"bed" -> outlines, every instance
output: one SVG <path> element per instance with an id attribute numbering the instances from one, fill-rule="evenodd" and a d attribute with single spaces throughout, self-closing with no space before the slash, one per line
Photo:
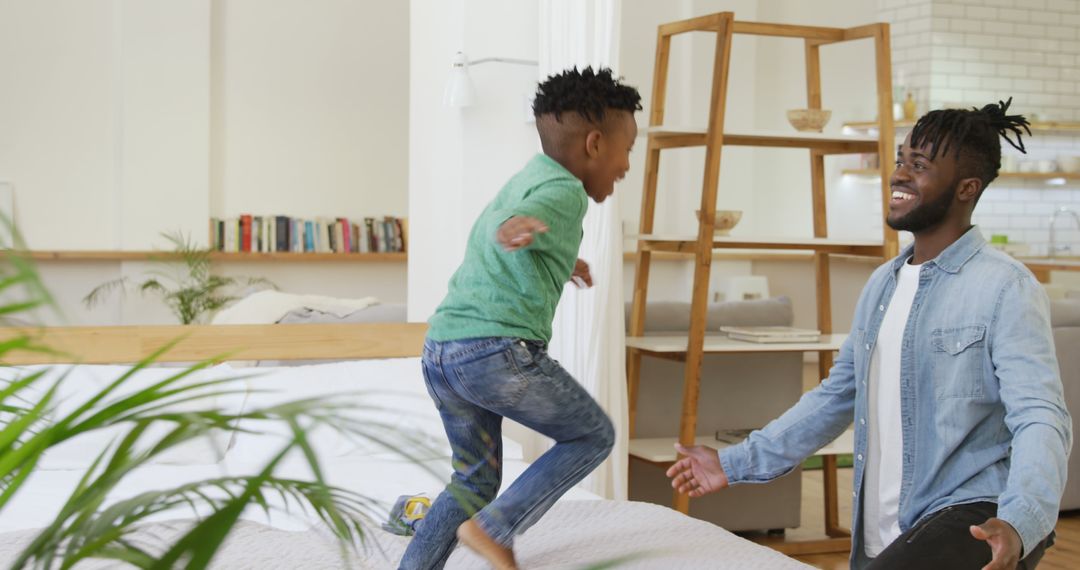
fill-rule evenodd
<path id="1" fill-rule="evenodd" d="M 41 341 L 64 353 L 48 357 L 32 353 L 9 353 L 10 374 L 52 362 L 80 362 L 77 366 L 53 363 L 52 370 L 75 375 L 74 389 L 90 390 L 126 369 L 122 363 L 135 362 L 176 337 L 184 339 L 162 359 L 175 362 L 200 360 L 228 353 L 237 360 L 338 360 L 330 363 L 287 367 L 235 368 L 225 362 L 205 374 L 240 379 L 245 389 L 217 404 L 229 409 L 341 392 L 373 391 L 380 411 L 367 410 L 429 441 L 438 452 L 420 463 L 410 463 L 388 452 L 325 435 L 314 438 L 329 483 L 371 496 L 387 507 L 400 495 L 422 493 L 436 496 L 449 473 L 449 451 L 436 413 L 426 394 L 418 360 L 426 326 L 413 323 L 375 324 L 251 325 L 174 327 L 77 327 L 38 330 Z M 652 504 L 605 500 L 576 488 L 563 497 L 539 523 L 519 538 L 515 548 L 523 568 L 575 568 L 623 557 L 621 568 L 804 568 L 808 566 L 707 523 Z M 214 561 L 215 568 L 394 568 L 409 539 L 371 528 L 363 555 L 345 562 L 331 536 L 302 513 L 268 515 L 250 508 Z M 84 441 L 53 453 L 0 516 L 0 564 L 6 565 L 51 517 L 103 441 Z M 147 490 L 216 476 L 252 473 L 272 453 L 274 433 L 240 433 L 226 442 L 187 449 L 134 475 L 116 500 Z M 528 467 L 515 441 L 504 438 L 505 487 Z M 143 529 L 147 536 L 166 536 L 183 528 L 184 520 L 159 520 Z M 456 550 L 447 568 L 484 568 L 483 562 L 464 549 Z M 291 458 L 279 467 L 279 475 L 307 476 L 301 458 Z M 143 370 L 148 382 L 169 369 Z M 82 564 L 79 568 L 114 568 L 116 563 Z"/>

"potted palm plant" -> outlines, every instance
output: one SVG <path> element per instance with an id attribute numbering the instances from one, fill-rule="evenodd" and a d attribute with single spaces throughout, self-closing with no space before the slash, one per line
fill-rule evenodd
<path id="1" fill-rule="evenodd" d="M 209 316 L 238 298 L 229 292 L 238 285 L 250 286 L 263 285 L 274 287 L 271 282 L 263 278 L 244 278 L 215 275 L 211 271 L 211 250 L 194 244 L 190 238 L 179 232 L 167 232 L 162 234 L 173 246 L 172 253 L 153 259 L 160 266 L 149 274 L 148 278 L 136 284 L 126 277 L 111 280 L 94 288 L 83 300 L 88 309 L 94 307 L 116 292 L 123 293 L 132 287 L 145 295 L 156 295 L 165 303 L 182 324 L 202 323 Z"/>

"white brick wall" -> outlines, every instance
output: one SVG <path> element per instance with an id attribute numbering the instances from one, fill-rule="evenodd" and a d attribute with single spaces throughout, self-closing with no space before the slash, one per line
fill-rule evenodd
<path id="1" fill-rule="evenodd" d="M 979 105 L 1013 96 L 1015 110 L 1046 120 L 1080 121 L 1080 4 L 1080 0 L 926 0 L 913 2 L 900 0 L 879 0 L 880 18 L 892 24 L 893 66 L 901 87 L 915 94 L 921 109 L 938 108 L 949 105 Z"/>
<path id="2" fill-rule="evenodd" d="M 1049 250 L 1049 225 L 1051 216 L 1057 208 L 1066 207 L 1080 214 L 1080 181 L 1071 180 L 1061 185 L 1062 180 L 1050 181 L 1029 179 L 999 178 L 989 186 L 976 208 L 973 219 L 987 238 L 994 234 L 1006 234 L 1010 241 L 1028 245 L 1031 255 L 1046 255 Z M 1014 156 L 1019 161 L 1057 160 L 1062 155 L 1080 156 L 1080 136 L 1036 131 L 1035 137 L 1025 138 L 1028 153 L 1024 156 L 1003 141 L 1003 154 Z M 1070 244 L 1073 255 L 1080 255 L 1080 229 L 1070 217 L 1059 216 L 1056 226 L 1059 243 Z"/>
<path id="3" fill-rule="evenodd" d="M 916 96 L 920 111 L 948 106 L 979 106 L 1013 96 L 1012 110 L 1037 120 L 1080 121 L 1080 0 L 879 0 L 880 19 L 891 23 L 895 80 Z M 1061 186 L 1041 180 L 1000 178 L 988 188 L 976 209 L 974 219 L 988 239 L 993 234 L 1007 234 L 1011 242 L 1027 243 L 1033 255 L 1046 255 L 1049 244 L 1049 221 L 1054 209 L 1064 206 L 1080 213 L 1080 181 L 1071 181 Z M 1003 141 L 1003 153 L 1015 155 L 1021 160 L 1056 160 L 1060 155 L 1080 156 L 1080 135 L 1039 132 L 1027 141 L 1028 155 L 1021 155 Z M 1080 230 L 1070 218 L 1058 217 L 1059 242 L 1071 243 L 1074 255 L 1080 255 Z"/>

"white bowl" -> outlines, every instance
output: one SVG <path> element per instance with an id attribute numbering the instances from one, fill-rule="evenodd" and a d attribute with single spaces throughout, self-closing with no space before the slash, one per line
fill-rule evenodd
<path id="1" fill-rule="evenodd" d="M 730 230 L 734 228 L 740 220 L 742 215 L 742 210 L 715 210 L 715 219 L 714 232 L 717 235 L 725 236 L 729 234 Z M 699 221 L 701 221 L 701 209 L 695 211 Z"/>
<path id="2" fill-rule="evenodd" d="M 790 124 L 797 130 L 803 132 L 821 132 L 823 127 L 827 124 L 831 116 L 831 110 L 813 109 L 794 109 L 787 111 L 787 117 Z"/>

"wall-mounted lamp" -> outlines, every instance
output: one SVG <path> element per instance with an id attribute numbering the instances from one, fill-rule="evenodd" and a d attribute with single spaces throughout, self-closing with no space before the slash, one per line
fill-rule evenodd
<path id="1" fill-rule="evenodd" d="M 495 57 L 483 58 L 470 62 L 463 52 L 457 52 L 453 60 L 451 73 L 444 88 L 443 106 L 460 108 L 470 106 L 474 103 L 475 93 L 468 71 L 469 67 L 490 62 L 508 63 L 517 65 L 538 66 L 538 61 L 520 59 Z"/>

